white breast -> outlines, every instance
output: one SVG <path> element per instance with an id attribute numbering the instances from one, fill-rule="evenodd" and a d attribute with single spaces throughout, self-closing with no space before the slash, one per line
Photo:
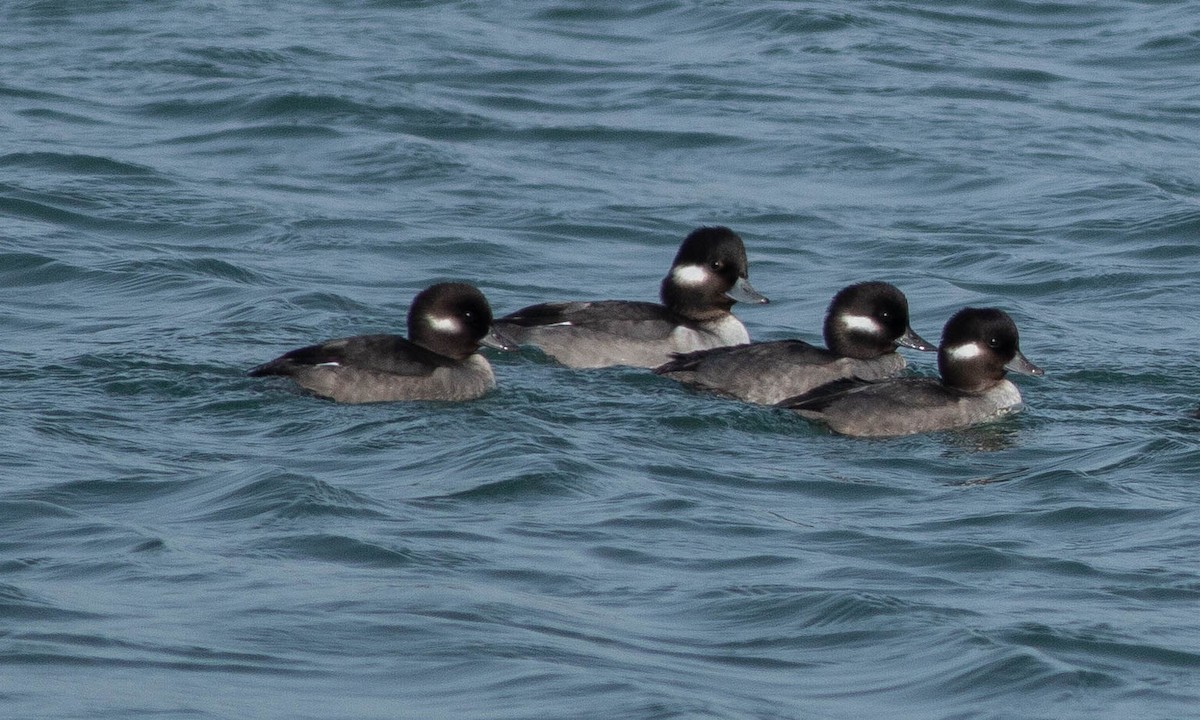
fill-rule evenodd
<path id="1" fill-rule="evenodd" d="M 711 330 L 721 341 L 722 345 L 732 345 L 750 343 L 750 338 L 748 332 L 742 322 L 732 315 L 725 316 L 725 318 L 711 326 Z"/>
<path id="2" fill-rule="evenodd" d="M 997 413 L 1013 412 L 1019 410 L 1023 406 L 1023 401 L 1019 391 L 1015 384 L 1005 378 L 985 394 L 986 399 L 994 405 Z"/>
<path id="3" fill-rule="evenodd" d="M 706 323 L 701 331 L 686 327 L 678 327 L 673 330 L 670 337 L 673 352 L 687 352 L 731 345 L 750 343 L 748 332 L 742 323 L 735 316 L 729 315 L 722 319 L 711 323 Z"/>

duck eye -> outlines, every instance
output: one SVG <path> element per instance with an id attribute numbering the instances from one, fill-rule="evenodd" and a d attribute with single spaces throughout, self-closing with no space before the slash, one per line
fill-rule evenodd
<path id="1" fill-rule="evenodd" d="M 996 348 L 1000 345 L 999 338 L 993 337 L 988 340 L 988 346 L 992 348 Z"/>
<path id="2" fill-rule="evenodd" d="M 720 260 L 716 260 L 711 263 L 711 268 L 715 271 L 719 271 L 724 267 L 724 263 Z"/>

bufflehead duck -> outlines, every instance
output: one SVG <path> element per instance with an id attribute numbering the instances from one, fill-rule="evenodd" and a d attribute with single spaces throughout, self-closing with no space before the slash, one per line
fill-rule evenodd
<path id="1" fill-rule="evenodd" d="M 532 305 L 497 320 L 496 327 L 519 344 L 536 346 L 560 363 L 574 368 L 594 368 L 618 365 L 653 368 L 669 360 L 672 354 L 750 342 L 745 326 L 729 312 L 735 302 L 764 303 L 769 301 L 749 285 L 746 254 L 742 239 L 727 227 L 701 227 L 686 236 L 660 289 L 661 304 L 633 301 L 554 302 Z"/>
<path id="2" fill-rule="evenodd" d="M 481 291 L 466 283 L 438 283 L 420 292 L 414 299 L 407 316 L 408 339 L 397 335 L 367 335 L 337 339 L 294 350 L 248 371 L 250 376 L 286 375 L 310 392 L 343 403 L 419 400 L 461 401 L 477 398 L 496 386 L 490 363 L 477 352 L 481 345 L 509 350 L 516 346 L 493 329 L 491 309 Z"/>
<path id="3" fill-rule="evenodd" d="M 767 405 L 776 403 L 837 380 L 847 378 L 877 380 L 898 375 L 906 366 L 905 359 L 896 352 L 897 344 L 925 352 L 937 349 L 917 335 L 910 327 L 907 299 L 899 289 L 889 283 L 873 281 L 851 285 L 838 292 L 831 301 L 824 322 L 823 335 L 828 349 L 819 348 L 801 340 L 761 342 L 712 349 L 683 354 L 655 369 L 656 373 L 696 387 L 749 402 Z"/>
<path id="4" fill-rule="evenodd" d="M 1019 410 L 1022 402 L 1017 386 L 1005 378 L 1005 370 L 1040 376 L 1045 373 L 1020 353 L 1017 326 L 1006 313 L 997 309 L 966 308 L 958 312 L 946 323 L 938 351 L 938 364 L 942 381 L 931 378 L 895 378 L 872 383 L 855 380 L 839 381 L 780 403 L 807 418 L 823 422 L 836 432 L 856 436 L 892 436 L 965 427 Z"/>

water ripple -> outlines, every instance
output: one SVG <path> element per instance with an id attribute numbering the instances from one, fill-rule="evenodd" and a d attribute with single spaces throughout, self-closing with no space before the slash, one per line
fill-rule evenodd
<path id="1" fill-rule="evenodd" d="M 949 2 L 690 4 L 664 0 L 604 5 L 568 0 L 513 4 L 410 2 L 160 5 L 106 0 L 92 3 L 19 2 L 0 11 L 1 86 L 0 263 L 5 482 L 0 490 L 0 652 L 10 716 L 573 717 L 848 717 L 1187 717 L 1198 703 L 1195 685 L 1200 374 L 1196 362 L 1196 37 L 1187 3 Z M 682 237 L 699 224 L 729 224 L 746 239 L 752 281 L 773 303 L 734 309 L 756 339 L 818 339 L 828 299 L 844 284 L 873 277 L 894 281 L 909 295 L 914 327 L 930 337 L 963 305 L 1003 306 L 1019 322 L 1023 350 L 1048 373 L 1019 379 L 1025 412 L 972 430 L 868 441 L 836 436 L 791 414 L 713 397 L 631 368 L 571 372 L 534 351 L 487 353 L 499 386 L 479 402 L 344 406 L 314 398 L 284 381 L 245 378 L 247 367 L 323 337 L 401 330 L 413 295 L 442 278 L 478 283 L 498 314 L 547 299 L 653 298 Z M 908 355 L 913 375 L 935 375 L 934 357 Z"/>

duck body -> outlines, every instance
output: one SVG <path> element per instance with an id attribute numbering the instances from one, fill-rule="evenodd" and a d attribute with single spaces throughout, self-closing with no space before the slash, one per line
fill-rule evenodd
<path id="1" fill-rule="evenodd" d="M 699 322 L 680 317 L 662 304 L 632 301 L 551 302 L 532 306 L 501 320 L 502 331 L 520 345 L 534 345 L 561 364 L 575 368 L 596 368 L 620 365 L 651 368 L 661 364 L 673 354 L 749 342 L 749 335 L 743 324 L 731 315 L 705 322 Z"/>
<path id="2" fill-rule="evenodd" d="M 933 378 L 893 378 L 883 382 L 839 381 L 819 390 L 812 396 L 791 406 L 800 415 L 823 423 L 839 434 L 863 437 L 888 437 L 968 427 L 1019 411 L 1024 404 L 1016 384 L 1006 379 L 979 393 L 968 393 L 945 385 Z"/>
<path id="3" fill-rule="evenodd" d="M 746 402 L 769 405 L 845 378 L 876 380 L 896 376 L 906 368 L 906 360 L 894 351 L 878 358 L 864 359 L 850 358 L 796 339 L 731 346 L 682 355 L 655 369 L 656 373 L 679 381 L 687 385 Z"/>

